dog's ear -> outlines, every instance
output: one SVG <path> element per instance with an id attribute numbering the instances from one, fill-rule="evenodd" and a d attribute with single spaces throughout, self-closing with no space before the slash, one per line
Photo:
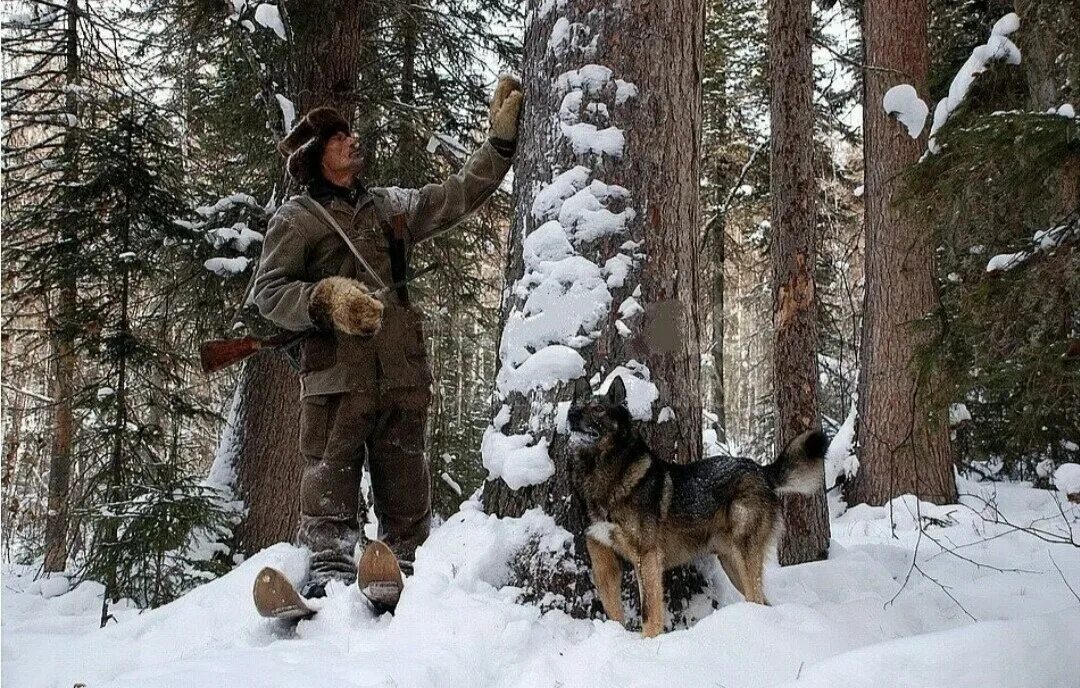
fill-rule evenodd
<path id="1" fill-rule="evenodd" d="M 606 395 L 609 403 L 616 405 L 625 405 L 626 401 L 626 390 L 621 376 L 616 376 L 610 384 Z"/>
<path id="2" fill-rule="evenodd" d="M 572 402 L 576 404 L 586 401 L 592 394 L 591 386 L 588 380 L 583 377 L 579 377 L 574 383 Z"/>

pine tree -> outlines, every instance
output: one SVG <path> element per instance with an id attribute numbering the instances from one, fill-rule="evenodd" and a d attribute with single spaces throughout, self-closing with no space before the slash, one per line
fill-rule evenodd
<path id="1" fill-rule="evenodd" d="M 93 129 L 86 134 L 82 154 L 83 183 L 71 194 L 72 207 L 95 209 L 85 220 L 89 234 L 81 256 L 88 299 L 83 309 L 88 310 L 95 326 L 82 333 L 80 355 L 85 379 L 80 406 L 86 409 L 90 431 L 78 444 L 79 462 L 88 468 L 82 478 L 78 517 L 91 533 L 81 575 L 106 584 L 101 623 L 107 622 L 109 602 L 129 597 L 146 606 L 169 601 L 192 584 L 189 556 L 194 530 L 224 528 L 227 517 L 214 494 L 191 477 L 190 458 L 174 447 L 187 419 L 208 414 L 189 393 L 180 372 L 189 364 L 161 333 L 184 325 L 173 320 L 171 280 L 173 288 L 184 282 L 184 273 L 170 268 L 188 245 L 203 240 L 174 222 L 184 211 L 183 178 L 172 127 L 148 104 L 128 99 L 111 99 L 95 108 Z"/>
<path id="2" fill-rule="evenodd" d="M 1004 476 L 1046 484 L 1055 466 L 1078 456 L 1075 439 L 1080 431 L 1077 379 L 1077 245 L 1080 214 L 1080 120 L 1062 104 L 1075 95 L 1075 76 L 1080 68 L 1080 51 L 1058 48 L 1069 44 L 1077 17 L 1075 7 L 1022 4 L 1018 31 L 1009 35 L 1021 48 L 1023 59 L 1017 64 L 996 60 L 979 73 L 960 104 L 935 134 L 938 152 L 926 157 L 905 176 L 904 208 L 932 228 L 939 250 L 937 275 L 943 299 L 935 314 L 941 335 L 927 342 L 918 356 L 922 370 L 943 377 L 938 404 L 952 403 L 958 466 L 978 477 Z M 967 51 L 986 41 L 987 33 L 998 17 L 987 17 Z M 1053 61 L 1045 59 L 1048 52 L 1058 53 Z M 946 98 L 946 82 L 939 93 Z"/>
<path id="3" fill-rule="evenodd" d="M 45 530 L 45 571 L 63 572 L 68 561 L 69 497 L 74 436 L 74 398 L 76 382 L 76 338 L 81 325 L 78 307 L 78 263 L 81 245 L 86 238 L 81 215 L 68 197 L 71 189 L 80 182 L 80 95 L 84 86 L 85 41 L 80 38 L 80 29 L 92 19 L 80 10 L 79 0 L 69 0 L 59 5 L 49 2 L 27 2 L 25 13 L 8 19 L 4 43 L 8 64 L 15 64 L 15 74 L 5 74 L 5 195 L 7 239 L 14 238 L 13 263 L 27 269 L 17 298 L 42 309 L 51 335 L 53 370 L 51 385 L 53 431 L 49 464 L 48 507 Z"/>
<path id="4" fill-rule="evenodd" d="M 860 465 L 854 481 L 847 483 L 848 503 L 880 504 L 907 492 L 934 503 L 951 503 L 956 498 L 945 408 L 928 402 L 935 398 L 936 378 L 918 375 L 914 360 L 916 350 L 932 334 L 915 326 L 938 306 L 933 274 L 934 254 L 928 227 L 901 212 L 894 202 L 899 189 L 901 171 L 917 161 L 922 149 L 921 139 L 915 139 L 886 113 L 881 101 L 888 88 L 903 81 L 923 90 L 928 69 L 927 0 L 882 1 L 868 0 L 864 9 L 866 60 L 864 114 L 866 194 L 866 280 L 860 362 L 857 437 Z"/>
<path id="5" fill-rule="evenodd" d="M 584 519 L 565 470 L 570 449 L 558 419 L 574 379 L 582 376 L 598 386 L 620 375 L 630 390 L 631 412 L 639 420 L 653 420 L 644 427 L 653 450 L 672 461 L 689 462 L 701 456 L 701 423 L 698 338 L 698 203 L 702 16 L 696 3 L 679 1 L 601 9 L 588 2 L 534 5 L 526 33 L 524 71 L 526 99 L 515 177 L 519 183 L 507 270 L 507 280 L 494 419 L 484 438 L 483 459 L 492 475 L 484 494 L 485 509 L 502 516 L 518 516 L 528 507 L 539 506 L 580 538 L 574 551 L 584 553 Z M 546 570 L 535 560 L 524 565 L 522 583 L 539 598 L 545 590 L 555 592 L 572 612 L 583 613 L 584 566 Z M 520 476 L 515 467 L 516 452 L 541 453 L 546 471 Z M 632 46 L 615 38 L 621 35 L 641 36 Z M 660 64 L 649 57 L 657 53 L 672 56 Z M 579 304 L 569 311 L 559 307 L 566 299 Z"/>
<path id="6" fill-rule="evenodd" d="M 773 387 L 776 403 L 776 447 L 781 448 L 805 431 L 819 426 L 817 391 L 818 309 L 815 280 L 816 251 L 816 182 L 813 161 L 814 146 L 813 69 L 810 44 L 813 19 L 811 3 L 805 0 L 777 1 L 771 4 L 769 16 L 771 157 L 773 318 L 775 329 Z M 785 534 L 780 546 L 781 564 L 802 563 L 827 557 L 830 530 L 824 493 L 815 496 L 789 495 L 784 497 Z"/>

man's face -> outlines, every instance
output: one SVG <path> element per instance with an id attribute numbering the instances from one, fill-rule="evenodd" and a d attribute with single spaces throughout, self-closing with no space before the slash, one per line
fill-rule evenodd
<path id="1" fill-rule="evenodd" d="M 346 176 L 355 177 L 361 172 L 363 165 L 362 153 L 359 148 L 357 137 L 350 133 L 338 133 L 329 139 L 324 149 L 322 160 L 322 166 L 324 174 L 329 180 Z"/>

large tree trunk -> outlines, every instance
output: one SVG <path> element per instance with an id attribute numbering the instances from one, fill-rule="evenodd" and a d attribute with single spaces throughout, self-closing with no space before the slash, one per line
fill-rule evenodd
<path id="1" fill-rule="evenodd" d="M 916 161 L 925 147 L 924 138 L 912 139 L 903 126 L 888 116 L 881 103 L 886 90 L 899 83 L 908 83 L 925 94 L 928 54 L 926 0 L 868 0 L 864 10 L 866 57 L 864 119 L 866 270 L 857 428 L 860 467 L 853 481 L 848 482 L 848 502 L 880 505 L 901 494 L 912 493 L 935 503 L 948 503 L 957 499 L 949 441 L 946 408 L 927 408 L 933 380 L 918 376 L 914 359 L 917 347 L 933 334 L 917 324 L 938 305 L 933 269 L 934 247 L 929 229 L 902 212 L 893 201 L 902 183 L 900 172 Z"/>
<path id="2" fill-rule="evenodd" d="M 59 287 L 59 299 L 54 327 L 55 374 L 53 381 L 53 438 L 49 469 L 48 510 L 46 518 L 44 572 L 60 572 L 66 568 L 68 555 L 69 491 L 72 463 L 74 432 L 73 399 L 76 364 L 75 341 L 77 314 L 77 288 L 75 272 L 70 265 Z M 65 82 L 76 88 L 80 83 L 80 57 L 78 49 L 78 25 L 79 9 L 77 0 L 67 0 L 65 38 Z M 73 129 L 65 133 L 64 147 L 66 167 L 63 175 L 66 182 L 73 183 L 77 170 L 77 143 Z M 71 223 L 78 220 L 66 213 L 61 241 L 69 252 L 77 240 Z M 64 108 L 70 116 L 78 118 L 77 88 L 68 89 Z"/>
<path id="3" fill-rule="evenodd" d="M 816 180 L 813 167 L 814 126 L 813 89 L 813 67 L 811 56 L 812 9 L 810 0 L 772 0 L 769 17 L 771 188 L 773 322 L 775 327 L 773 384 L 776 406 L 776 446 L 778 450 L 802 432 L 820 426 L 817 396 L 817 302 L 813 272 L 816 260 Z M 794 564 L 827 558 L 830 525 L 824 491 L 814 496 L 786 495 L 783 500 L 786 527 L 779 553 L 781 565 Z"/>
<path id="4" fill-rule="evenodd" d="M 534 9 L 526 34 L 523 75 L 526 97 L 515 174 L 516 183 L 515 214 L 508 250 L 506 281 L 512 286 L 503 302 L 499 379 L 511 374 L 528 357 L 556 344 L 571 347 L 581 358 L 584 378 L 606 377 L 619 365 L 637 369 L 638 385 L 655 385 L 658 396 L 643 428 L 653 449 L 663 458 L 687 463 L 700 457 L 701 411 L 698 317 L 699 146 L 701 107 L 702 4 L 694 0 L 666 0 L 650 3 L 625 3 L 620 9 L 599 1 L 573 0 L 546 14 Z M 535 283 L 523 278 L 527 269 L 523 252 L 524 238 L 556 221 L 573 245 L 573 252 L 601 268 L 621 262 L 628 267 L 624 281 L 603 270 L 610 299 L 607 314 L 596 321 L 583 319 L 578 335 L 533 342 L 527 355 L 509 346 Z M 585 522 L 565 469 L 570 451 L 566 435 L 555 431 L 558 402 L 569 399 L 573 373 L 549 381 L 552 387 L 507 392 L 501 382 L 495 412 L 506 406 L 511 420 L 488 431 L 531 435 L 534 441 L 547 441 L 555 473 L 547 482 L 512 490 L 500 479 L 488 483 L 483 497 L 487 510 L 502 516 L 518 516 L 527 508 L 539 506 L 579 538 L 576 551 L 581 557 Z M 584 239 L 566 215 L 565 193 L 545 210 L 533 208 L 540 187 L 575 169 L 585 173 L 571 189 L 599 201 L 611 213 L 627 212 L 622 231 Z M 589 124 L 625 135 L 625 144 L 601 154 L 569 139 L 575 130 Z M 592 585 L 583 575 L 541 585 L 565 596 L 572 611 L 583 611 L 575 602 Z M 563 42 L 550 43 L 549 36 L 567 36 Z M 568 32 L 552 32 L 557 20 Z M 627 193 L 607 188 L 603 185 L 620 185 Z M 540 274 L 535 264 L 528 268 L 534 277 Z"/>
<path id="5" fill-rule="evenodd" d="M 299 446 L 299 379 L 290 364 L 277 352 L 267 352 L 249 360 L 240 379 L 241 391 L 236 416 L 238 449 L 236 459 L 237 491 L 249 511 L 235 533 L 242 551 L 250 553 L 281 541 L 291 541 L 295 535 L 299 516 L 298 493 L 302 462 Z M 290 49 L 294 93 L 290 94 L 297 107 L 298 118 L 316 106 L 332 106 L 349 119 L 356 113 L 358 76 L 366 55 L 362 27 L 366 3 L 328 0 L 292 3 L 294 11 L 289 14 L 292 42 Z"/>
<path id="6" fill-rule="evenodd" d="M 238 494 L 248 510 L 236 533 L 238 546 L 242 552 L 253 553 L 280 541 L 293 541 L 299 518 L 298 488 L 303 464 L 299 449 L 299 381 L 295 372 L 285 358 L 273 350 L 258 354 L 246 363 L 239 384 L 242 389 L 234 418 L 237 444 L 236 469 Z"/>

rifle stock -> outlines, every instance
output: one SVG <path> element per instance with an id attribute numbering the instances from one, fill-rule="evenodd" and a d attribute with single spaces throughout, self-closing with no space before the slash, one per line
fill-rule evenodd
<path id="1" fill-rule="evenodd" d="M 210 374 L 239 363 L 264 348 L 276 348 L 285 347 L 304 337 L 306 333 L 288 333 L 264 339 L 248 336 L 240 338 L 221 340 L 214 340 L 203 343 L 200 348 L 200 358 L 202 370 L 206 374 Z"/>

